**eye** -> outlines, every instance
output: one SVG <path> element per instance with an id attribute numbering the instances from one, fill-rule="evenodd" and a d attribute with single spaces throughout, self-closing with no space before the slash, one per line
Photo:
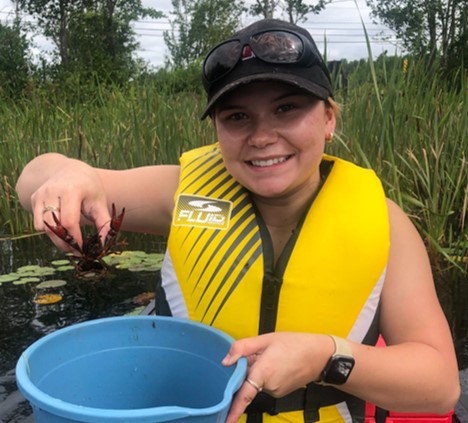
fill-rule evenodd
<path id="1" fill-rule="evenodd" d="M 294 104 L 283 104 L 277 108 L 278 113 L 283 113 L 288 112 L 297 108 L 296 107 Z"/>
<path id="2" fill-rule="evenodd" d="M 223 119 L 227 120 L 234 121 L 239 121 L 247 119 L 247 115 L 245 113 L 241 112 L 237 112 L 229 114 Z"/>

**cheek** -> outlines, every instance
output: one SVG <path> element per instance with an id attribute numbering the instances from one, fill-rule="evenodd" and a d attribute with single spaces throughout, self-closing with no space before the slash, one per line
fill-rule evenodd
<path id="1" fill-rule="evenodd" d="M 233 134 L 227 131 L 218 131 L 218 141 L 222 155 L 226 161 L 238 159 L 241 154 L 243 146 L 242 136 L 241 138 L 238 134 Z"/>
<path id="2" fill-rule="evenodd" d="M 239 172 L 236 172 L 236 168 L 239 164 L 240 156 L 240 150 L 237 143 L 233 140 L 228 140 L 224 139 L 219 141 L 220 148 L 223 159 L 224 164 L 231 175 L 237 178 Z"/>

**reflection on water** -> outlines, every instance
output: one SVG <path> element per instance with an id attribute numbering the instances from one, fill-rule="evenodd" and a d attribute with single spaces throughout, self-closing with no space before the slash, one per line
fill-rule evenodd
<path id="1" fill-rule="evenodd" d="M 154 286 L 160 272 L 133 272 L 113 269 L 111 274 L 98 281 L 78 280 L 73 277 L 73 271 L 59 272 L 53 276 L 43 279 L 67 279 L 67 285 L 50 290 L 63 296 L 63 301 L 49 305 L 38 305 L 32 302 L 36 292 L 36 283 L 17 285 L 6 283 L 0 284 L 0 423 L 32 423 L 31 409 L 17 389 L 14 368 L 21 352 L 38 339 L 55 330 L 78 322 L 97 318 L 122 315 L 132 311 L 139 305 L 134 303 L 134 298 L 143 292 L 154 292 Z M 57 251 L 45 237 L 41 236 L 15 241 L 0 241 L 0 274 L 10 273 L 19 267 L 30 264 L 49 265 L 52 260 L 63 258 L 63 253 Z M 139 249 L 149 252 L 161 252 L 162 244 L 157 238 L 141 235 L 128 241 L 130 249 Z"/>

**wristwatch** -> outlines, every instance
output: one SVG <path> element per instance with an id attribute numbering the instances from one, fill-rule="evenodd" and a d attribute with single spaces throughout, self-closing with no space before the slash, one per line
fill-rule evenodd
<path id="1" fill-rule="evenodd" d="M 335 351 L 329 360 L 321 374 L 320 384 L 341 385 L 345 383 L 350 375 L 355 364 L 352 352 L 352 348 L 346 340 L 332 335 L 329 335 L 333 340 L 335 344 Z"/>

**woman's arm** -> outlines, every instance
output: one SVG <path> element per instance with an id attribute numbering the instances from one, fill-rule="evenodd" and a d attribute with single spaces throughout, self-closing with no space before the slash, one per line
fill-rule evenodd
<path id="1" fill-rule="evenodd" d="M 436 294 L 430 264 L 425 247 L 417 231 L 405 213 L 394 202 L 388 201 L 391 233 L 391 246 L 386 278 L 382 294 L 381 306 L 381 329 L 388 347 L 369 349 L 363 346 L 354 345 L 356 366 L 345 389 L 353 394 L 364 397 L 382 408 L 398 411 L 422 411 L 440 413 L 446 412 L 453 407 L 457 400 L 460 392 L 457 363 L 451 333 Z"/>
<path id="2" fill-rule="evenodd" d="M 336 387 L 388 410 L 412 412 L 444 413 L 453 408 L 460 394 L 457 363 L 450 331 L 436 294 L 430 265 L 424 244 L 412 223 L 399 207 L 388 201 L 391 232 L 391 245 L 386 277 L 381 300 L 381 329 L 388 346 L 384 348 L 368 346 L 350 342 L 356 364 L 347 382 Z M 276 397 L 281 397 L 310 382 L 320 380 L 320 374 L 334 350 L 334 343 L 327 335 L 282 332 L 263 335 L 236 341 L 222 364 L 231 365 L 241 356 L 247 356 L 249 361 L 248 377 L 267 392 Z M 232 405 L 227 423 L 235 423 L 257 393 L 256 388 L 245 382 L 238 392 Z"/>
<path id="3" fill-rule="evenodd" d="M 99 228 L 104 227 L 103 233 L 104 237 L 110 220 L 109 210 L 113 202 L 118 209 L 126 207 L 126 214 L 122 226 L 123 230 L 146 232 L 164 235 L 168 233 L 173 205 L 173 197 L 178 184 L 179 166 L 151 166 L 119 171 L 94 168 L 84 162 L 53 153 L 49 153 L 37 157 L 26 166 L 21 174 L 16 187 L 22 205 L 34 214 L 34 222 L 36 230 L 45 230 L 56 245 L 66 250 L 70 249 L 46 228 L 43 221 L 53 224 L 51 213 L 43 211 L 46 206 L 60 207 L 60 221 L 81 245 L 80 223 L 91 223 Z"/>

